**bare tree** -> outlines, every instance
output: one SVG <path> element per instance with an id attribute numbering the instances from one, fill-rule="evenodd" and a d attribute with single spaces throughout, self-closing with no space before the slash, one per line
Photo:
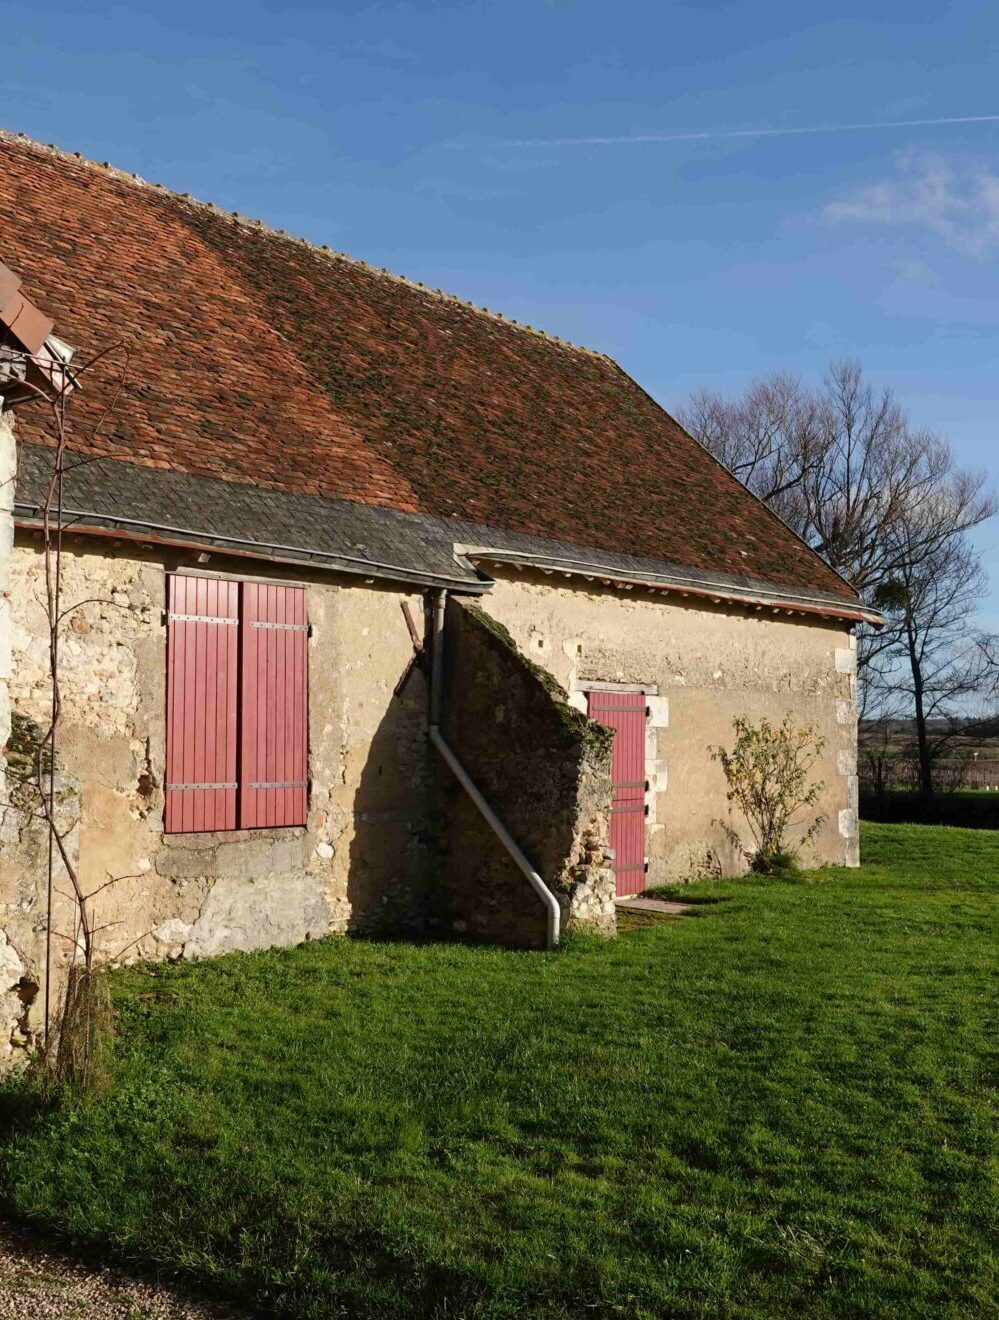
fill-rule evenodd
<path id="1" fill-rule="evenodd" d="M 890 390 L 876 391 L 856 363 L 833 364 L 820 388 L 808 389 L 795 379 L 779 374 L 753 384 L 742 398 L 733 402 L 705 392 L 694 395 L 678 412 L 690 432 L 768 504 L 872 604 L 879 605 L 878 592 L 890 592 L 906 565 L 932 555 L 936 547 L 994 515 L 998 506 L 984 473 L 957 468 L 951 447 L 943 440 L 913 427 Z"/>
<path id="2" fill-rule="evenodd" d="M 776 509 L 796 530 L 803 520 L 801 493 L 807 478 L 813 476 L 822 459 L 825 440 L 825 429 L 818 400 L 794 376 L 778 374 L 754 383 L 742 399 L 728 400 L 708 391 L 696 392 L 678 413 L 686 429 L 762 500 Z"/>
<path id="3" fill-rule="evenodd" d="M 902 696 L 914 719 L 914 747 L 919 792 L 928 796 L 934 791 L 934 765 L 957 737 L 973 732 L 981 721 L 972 709 L 985 681 L 987 660 L 974 626 L 975 611 L 988 583 L 973 547 L 962 533 L 957 533 L 928 552 L 919 548 L 899 567 L 894 599 L 888 612 L 888 642 L 868 665 L 867 685 L 871 707 L 885 715 L 896 712 Z"/>
<path id="4" fill-rule="evenodd" d="M 907 567 L 918 563 L 958 534 L 972 529 L 997 511 L 996 496 L 988 489 L 986 473 L 956 468 L 951 446 L 929 432 L 914 429 L 888 389 L 877 393 L 855 363 L 833 365 L 825 381 L 822 401 L 827 431 L 822 461 L 804 485 L 804 534 L 816 550 L 860 591 L 873 597 L 899 579 Z"/>
<path id="5" fill-rule="evenodd" d="M 861 720 L 858 737 L 858 758 L 862 781 L 881 799 L 889 790 L 898 787 L 901 757 L 898 743 L 894 736 L 895 722 L 887 711 L 879 711 L 876 719 Z"/>
<path id="6" fill-rule="evenodd" d="M 984 667 L 985 681 L 983 687 L 983 694 L 994 703 L 999 699 L 999 635 L 982 632 L 978 641 Z M 987 730 L 984 736 L 999 737 L 999 727 L 992 730 Z M 984 721 L 998 726 L 999 722 L 994 718 L 990 721 Z"/>
<path id="7" fill-rule="evenodd" d="M 776 375 L 752 385 L 741 399 L 731 401 L 709 393 L 695 394 L 679 412 L 687 428 L 887 618 L 885 629 L 858 628 L 858 668 L 862 717 L 885 711 L 887 677 L 901 678 L 898 655 L 908 652 L 907 619 L 914 589 L 922 622 L 926 589 L 922 585 L 941 564 L 952 565 L 960 538 L 995 513 L 998 505 L 984 473 L 957 467 L 951 447 L 941 439 L 913 427 L 890 390 L 875 390 L 856 363 L 833 364 L 820 388 L 811 390 L 790 376 Z M 896 699 L 909 698 L 916 679 L 896 691 L 891 715 L 904 715 Z M 958 557 L 969 568 L 970 550 Z"/>
<path id="8" fill-rule="evenodd" d="M 875 390 L 856 363 L 833 364 L 819 389 L 810 389 L 794 378 L 779 374 L 757 382 L 737 401 L 704 392 L 694 395 L 678 413 L 688 429 L 886 617 L 884 629 L 862 626 L 857 630 L 861 717 L 886 720 L 909 716 L 915 719 L 914 757 L 920 791 L 932 792 L 934 762 L 957 732 L 969 730 L 968 710 L 987 687 L 999 695 L 999 642 L 974 637 L 972 619 L 986 580 L 966 534 L 994 514 L 998 504 L 983 472 L 960 469 L 947 442 L 913 426 L 889 389 Z"/>

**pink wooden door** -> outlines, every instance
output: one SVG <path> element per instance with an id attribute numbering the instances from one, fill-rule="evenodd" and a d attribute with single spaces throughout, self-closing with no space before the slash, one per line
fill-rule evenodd
<path id="1" fill-rule="evenodd" d="M 615 852 L 616 893 L 619 897 L 641 892 L 645 886 L 645 748 L 646 698 L 644 693 L 589 691 L 588 696 L 588 713 L 591 718 L 615 731 L 612 766 L 613 796 L 610 824 L 610 844 Z"/>

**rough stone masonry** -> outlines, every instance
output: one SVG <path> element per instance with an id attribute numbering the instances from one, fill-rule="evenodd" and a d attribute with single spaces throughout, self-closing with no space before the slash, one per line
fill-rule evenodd
<path id="1" fill-rule="evenodd" d="M 449 785 L 427 737 L 427 693 L 424 675 L 416 670 L 395 694 L 413 651 L 401 604 L 422 615 L 422 594 L 319 576 L 308 582 L 310 808 L 306 826 L 175 835 L 164 833 L 166 578 L 180 556 L 68 535 L 61 566 L 66 615 L 59 655 L 63 708 L 58 757 L 57 806 L 86 891 L 110 883 L 98 900 L 102 958 L 195 958 L 293 943 L 345 931 L 459 935 L 528 944 L 543 943 L 543 905 L 498 847 L 484 822 Z M 454 685 L 462 743 L 514 830 L 563 901 L 565 919 L 612 931 L 614 887 L 606 841 L 609 798 L 609 735 L 572 709 L 550 676 L 527 660 L 480 615 L 468 643 L 484 663 L 470 682 Z M 0 814 L 5 839 L 0 860 L 0 1053 L 23 1052 L 40 1038 L 44 981 L 46 830 L 36 816 L 10 808 Z M 7 552 L 4 643 L 13 656 L 9 686 L 15 715 L 7 755 L 28 770 L 48 719 L 50 696 L 41 543 L 26 529 Z M 69 940 L 53 940 L 54 999 L 74 951 Z M 57 873 L 55 926 L 69 931 L 73 917 Z M 509 758 L 530 745 L 532 773 Z M 216 572 L 247 570 L 244 563 L 219 560 Z"/>
<path id="2" fill-rule="evenodd" d="M 615 931 L 615 879 L 608 842 L 611 789 L 612 733 L 570 706 L 565 692 L 545 669 L 525 657 L 504 627 L 480 608 L 461 604 L 452 597 L 447 606 L 444 734 L 466 768 L 560 903 L 565 927 L 582 924 L 610 935 Z M 483 827 L 479 813 L 459 785 L 445 772 L 444 798 L 446 809 L 444 876 L 456 926 L 480 938 L 543 946 L 545 938 L 544 910 L 539 902 L 525 901 L 525 881 L 497 839 Z"/>

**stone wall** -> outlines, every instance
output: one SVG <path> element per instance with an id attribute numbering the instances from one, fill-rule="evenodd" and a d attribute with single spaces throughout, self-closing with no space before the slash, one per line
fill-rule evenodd
<path id="1" fill-rule="evenodd" d="M 763 610 L 684 603 L 673 597 L 564 583 L 527 571 L 505 574 L 499 577 L 482 606 L 511 633 L 526 655 L 556 679 L 582 711 L 586 708 L 585 687 L 588 681 L 644 685 L 650 691 L 647 754 L 649 884 L 687 880 L 703 874 L 736 874 L 746 863 L 725 834 L 725 825 L 731 825 L 749 842 L 745 822 L 730 813 L 721 768 L 711 757 L 710 747 L 733 743 L 732 721 L 737 714 L 780 721 L 788 713 L 816 727 L 827 743 L 815 776 L 825 784 L 818 807 L 827 821 L 803 860 L 858 865 L 855 659 L 854 641 L 843 624 Z"/>
<path id="2" fill-rule="evenodd" d="M 614 880 L 607 843 L 610 779 L 611 735 L 568 705 L 567 696 L 545 670 L 531 663 L 518 650 L 509 634 L 478 608 L 461 604 L 453 597 L 448 601 L 445 630 L 445 692 L 441 729 L 461 762 L 532 864 L 562 903 L 564 925 L 585 924 L 612 934 L 614 927 Z M 546 909 L 459 784 L 442 765 L 446 825 L 445 886 L 453 928 L 479 939 L 537 946 L 545 944 Z"/>
<path id="3" fill-rule="evenodd" d="M 63 713 L 57 783 L 58 809 L 88 891 L 115 879 L 97 901 L 104 957 L 192 957 L 310 939 L 334 931 L 454 931 L 478 938 L 541 945 L 545 934 L 545 909 L 427 742 L 426 680 L 414 670 L 399 698 L 392 693 L 413 652 L 400 604 L 421 616 L 423 596 L 327 576 L 306 580 L 310 624 L 310 812 L 305 827 L 167 837 L 163 830 L 166 573 L 192 564 L 177 552 L 142 550 L 105 539 L 68 537 L 64 556 Z M 448 603 L 446 737 L 562 904 L 565 920 L 613 930 L 613 877 L 606 848 L 611 739 L 583 716 L 587 681 L 643 684 L 649 692 L 648 799 L 650 882 L 739 871 L 744 861 L 727 840 L 725 825 L 744 826 L 728 814 L 723 780 L 709 748 L 731 741 L 734 715 L 795 717 L 816 725 L 828 741 L 819 772 L 827 822 L 806 860 L 857 861 L 855 655 L 849 633 L 840 626 L 781 615 L 678 603 L 668 598 L 566 585 L 526 572 L 499 578 L 480 608 Z M 46 831 L 15 805 L 0 809 L 0 1058 L 37 1038 L 44 993 Z M 0 484 L 0 734 L 8 724 L 6 686 L 15 719 L 9 754 L 30 766 L 33 742 L 47 725 L 50 699 L 40 540 L 20 533 L 9 558 L 8 484 Z M 205 571 L 251 576 L 247 561 L 213 557 Z M 0 425 L 0 481 L 15 459 L 11 432 Z M 261 576 L 299 582 L 303 575 L 272 566 Z M 55 971 L 64 969 L 71 949 L 55 941 Z M 66 928 L 70 916 L 57 896 L 56 927 Z"/>
<path id="4" fill-rule="evenodd" d="M 11 732 L 11 715 L 9 691 L 12 615 L 10 596 L 10 577 L 13 540 L 12 510 L 15 490 L 16 462 L 16 445 L 13 430 L 8 417 L 0 413 L 0 854 L 11 846 L 15 838 L 7 804 L 9 800 L 6 751 Z M 0 1066 L 10 1054 L 14 1035 L 26 1043 L 28 1038 L 22 1028 L 26 1008 L 22 996 L 26 968 L 17 950 L 10 942 L 5 931 L 0 931 Z"/>
<path id="5" fill-rule="evenodd" d="M 165 757 L 165 572 L 180 566 L 180 558 L 90 538 L 70 538 L 63 559 L 63 597 L 70 612 L 63 633 L 60 668 L 63 705 L 59 761 L 62 813 L 78 821 L 80 876 L 87 890 L 119 877 L 98 899 L 98 921 L 115 923 L 102 936 L 103 957 L 192 957 L 291 943 L 341 930 L 424 930 L 431 917 L 431 883 L 436 870 L 436 769 L 426 738 L 426 683 L 414 672 L 399 698 L 392 693 L 413 652 L 400 603 L 422 616 L 422 595 L 327 579 L 306 582 L 310 624 L 310 773 L 313 787 L 307 826 L 241 832 L 164 835 L 162 782 Z M 2 817 L 9 836 L 0 853 L 0 925 L 8 939 L 0 948 L 0 995 L 14 974 L 38 987 L 44 972 L 44 830 L 9 811 Z M 27 739 L 48 723 L 49 688 L 40 542 L 25 532 L 14 547 L 10 587 L 13 606 L 11 694 L 17 725 Z M 16 1046 L 39 1027 L 42 995 L 34 995 L 27 1019 L 21 1006 L 16 1024 L 0 1021 L 0 1055 L 13 1034 Z M 241 561 L 213 560 L 206 571 L 252 574 Z M 269 578 L 300 581 L 302 577 L 274 568 Z M 67 946 L 56 941 L 58 973 Z"/>
<path id="6" fill-rule="evenodd" d="M 10 577 L 13 546 L 13 523 L 12 512 L 15 490 L 16 466 L 16 444 L 12 427 L 7 416 L 0 412 L 0 803 L 6 800 L 5 764 L 2 750 L 6 744 L 11 729 L 9 689 L 12 617 L 10 597 Z"/>

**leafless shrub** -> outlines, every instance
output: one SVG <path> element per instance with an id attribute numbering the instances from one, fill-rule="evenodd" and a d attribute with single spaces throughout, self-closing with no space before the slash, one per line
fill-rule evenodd
<path id="1" fill-rule="evenodd" d="M 765 875 L 792 867 L 800 850 L 818 833 L 826 818 L 811 813 L 825 785 L 808 781 L 825 743 L 813 726 L 798 727 L 789 715 L 777 726 L 765 718 L 755 724 L 745 717 L 736 717 L 733 723 L 736 736 L 732 749 L 711 748 L 712 758 L 720 763 L 728 785 L 726 797 L 745 815 L 754 844 L 747 850 L 734 827 L 726 826 L 730 839 L 743 853 L 752 870 Z"/>

